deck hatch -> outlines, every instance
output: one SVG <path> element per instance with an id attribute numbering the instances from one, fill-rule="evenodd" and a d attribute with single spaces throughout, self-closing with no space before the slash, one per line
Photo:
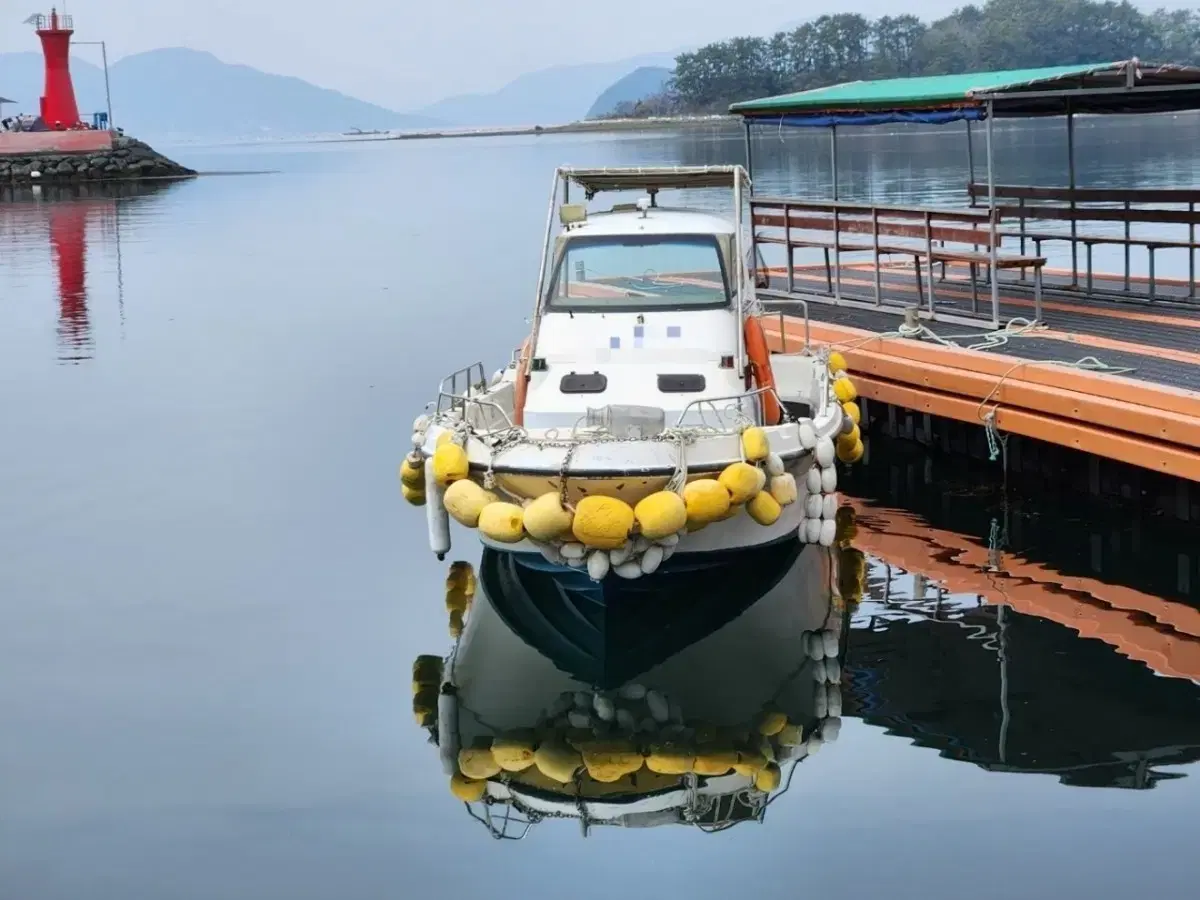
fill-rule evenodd
<path id="1" fill-rule="evenodd" d="M 565 394 L 594 394 L 603 393 L 607 387 L 607 377 L 599 372 L 591 373 L 572 373 L 563 376 L 560 382 L 560 391 Z"/>
<path id="2" fill-rule="evenodd" d="M 657 381 L 659 391 L 663 393 L 690 393 L 701 392 L 706 389 L 706 377 L 701 374 L 658 374 Z"/>

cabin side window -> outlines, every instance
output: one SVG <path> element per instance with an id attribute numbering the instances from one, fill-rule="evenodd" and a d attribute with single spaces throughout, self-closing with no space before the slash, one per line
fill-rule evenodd
<path id="1" fill-rule="evenodd" d="M 729 305 L 728 277 L 717 236 L 703 235 L 640 235 L 582 236 L 566 240 L 560 252 L 547 297 L 549 309 L 581 311 L 613 311 L 632 310 L 717 308 Z"/>

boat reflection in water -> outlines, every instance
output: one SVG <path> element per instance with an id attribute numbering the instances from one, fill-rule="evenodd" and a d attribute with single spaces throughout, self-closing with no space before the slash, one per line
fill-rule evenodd
<path id="1" fill-rule="evenodd" d="M 547 569 L 540 556 L 485 550 L 477 572 L 460 563 L 453 566 L 446 586 L 452 633 L 463 627 L 449 658 L 420 657 L 414 667 L 415 714 L 432 732 L 453 790 L 496 837 L 518 838 L 544 817 L 574 817 L 586 831 L 594 825 L 650 826 L 681 823 L 716 832 L 743 821 L 762 821 L 769 804 L 785 791 L 803 759 L 838 736 L 841 703 L 839 654 L 847 618 L 837 589 L 839 550 L 801 544 L 794 536 L 724 558 L 707 553 L 694 564 L 673 566 L 648 589 L 642 582 L 608 579 L 599 586 L 582 574 Z"/>

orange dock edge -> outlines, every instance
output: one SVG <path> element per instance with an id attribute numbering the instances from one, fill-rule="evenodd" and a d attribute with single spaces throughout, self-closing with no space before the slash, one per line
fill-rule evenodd
<path id="1" fill-rule="evenodd" d="M 903 339 L 885 338 L 867 330 L 811 321 L 811 337 L 814 343 L 838 349 L 845 358 L 855 386 L 862 397 L 923 413 L 982 426 L 990 416 L 999 432 L 1019 435 L 1200 483 L 1200 393 L 1104 374 L 1097 374 L 1037 361 Z M 789 350 L 804 342 L 804 323 L 796 318 L 768 316 L 762 321 L 772 352 L 783 351 L 785 335 Z"/>

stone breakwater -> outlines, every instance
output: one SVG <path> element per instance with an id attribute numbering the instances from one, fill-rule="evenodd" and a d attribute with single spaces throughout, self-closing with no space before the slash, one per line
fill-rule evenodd
<path id="1" fill-rule="evenodd" d="M 141 141 L 127 138 L 116 141 L 112 149 L 74 153 L 47 153 L 23 155 L 0 155 L 0 184 L 26 185 L 43 183 L 58 184 L 92 181 L 120 181 L 155 178 L 178 178 L 194 176 L 196 172 L 169 159 Z"/>

